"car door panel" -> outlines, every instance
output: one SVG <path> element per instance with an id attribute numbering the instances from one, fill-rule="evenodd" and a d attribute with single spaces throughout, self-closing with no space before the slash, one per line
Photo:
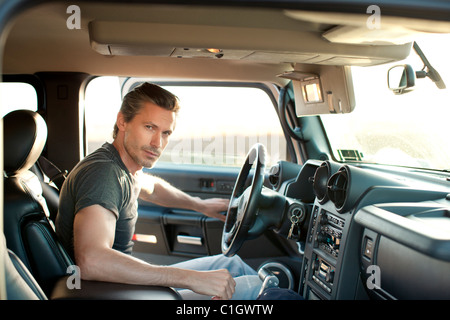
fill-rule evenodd
<path id="1" fill-rule="evenodd" d="M 139 215 L 136 227 L 134 239 L 135 244 L 134 251 L 136 255 L 159 255 L 185 257 L 185 258 L 205 256 L 220 253 L 220 239 L 216 236 L 221 234 L 223 224 L 220 220 L 207 217 L 201 213 L 177 208 L 164 208 L 151 203 L 140 201 L 139 206 Z M 229 198 L 231 194 L 239 168 L 218 170 L 214 168 L 203 167 L 197 168 L 191 166 L 160 165 L 146 172 L 163 179 L 172 185 L 195 197 L 208 198 L 214 197 Z M 174 262 L 180 259 L 169 259 Z"/>
<path id="2" fill-rule="evenodd" d="M 173 263 L 187 259 L 221 253 L 221 239 L 223 227 L 223 222 L 217 219 L 208 217 L 198 212 L 176 208 L 164 208 L 148 202 L 139 202 L 139 215 L 136 227 L 134 240 L 135 244 L 134 249 L 135 254 L 141 257 L 149 256 L 153 259 L 157 258 L 167 262 Z M 166 166 L 152 168 L 149 173 L 162 178 L 174 186 L 193 196 L 204 198 L 219 197 L 229 199 L 239 172 L 239 168 L 199 167 L 188 170 L 189 166 Z M 276 245 L 264 234 L 263 236 L 246 242 L 239 253 L 240 257 L 251 259 L 278 256 L 283 254 Z M 247 184 L 251 181 L 252 175 L 249 176 Z"/>

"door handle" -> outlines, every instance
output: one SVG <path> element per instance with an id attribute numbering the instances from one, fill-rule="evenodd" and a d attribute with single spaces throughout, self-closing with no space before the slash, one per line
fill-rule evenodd
<path id="1" fill-rule="evenodd" d="M 179 243 L 186 244 L 202 246 L 202 238 L 200 237 L 189 236 L 183 235 L 177 235 L 177 240 Z"/>

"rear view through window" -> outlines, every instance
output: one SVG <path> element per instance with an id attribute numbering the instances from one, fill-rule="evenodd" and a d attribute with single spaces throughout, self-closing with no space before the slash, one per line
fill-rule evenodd
<path id="1" fill-rule="evenodd" d="M 4 82 L 0 84 L 0 94 L 1 118 L 7 114 L 12 111 L 20 109 L 24 109 L 33 111 L 37 111 L 37 95 L 35 89 L 31 85 L 27 83 L 15 82 Z"/>

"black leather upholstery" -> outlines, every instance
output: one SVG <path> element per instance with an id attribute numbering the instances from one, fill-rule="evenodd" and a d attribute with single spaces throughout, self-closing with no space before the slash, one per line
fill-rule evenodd
<path id="1" fill-rule="evenodd" d="M 29 170 L 35 163 L 38 159 L 45 145 L 47 137 L 47 127 L 45 121 L 38 113 L 26 110 L 18 110 L 7 114 L 4 118 L 4 170 L 7 176 L 12 176 L 19 175 L 24 172 Z"/>
<path id="2" fill-rule="evenodd" d="M 45 122 L 41 116 L 35 112 L 24 110 L 10 112 L 4 118 L 4 167 L 5 171 L 4 186 L 4 230 L 7 247 L 13 251 L 31 272 L 44 291 L 48 295 L 58 279 L 66 275 L 67 267 L 73 264 L 69 256 L 61 246 L 57 240 L 52 223 L 49 219 L 49 214 L 46 202 L 42 194 L 42 189 L 40 181 L 36 175 L 29 170 L 35 163 L 39 157 L 45 144 L 47 136 L 47 128 Z"/>
<path id="3" fill-rule="evenodd" d="M 11 251 L 6 249 L 6 246 L 2 251 L 5 256 L 5 269 L 6 291 L 7 296 L 5 297 L 9 300 L 47 300 L 47 297 L 33 277 L 17 256 Z"/>
<path id="4" fill-rule="evenodd" d="M 181 296 L 176 291 L 166 287 L 139 285 L 93 281 L 81 280 L 80 289 L 69 289 L 66 284 L 68 277 L 59 280 L 50 298 L 53 300 L 181 300 Z"/>
<path id="5" fill-rule="evenodd" d="M 4 235 L 0 233 L 0 253 L 2 256 L 0 260 L 4 262 L 5 277 L 6 299 L 11 300 L 47 300 L 46 296 L 28 270 L 14 253 L 6 248 Z"/>
<path id="6" fill-rule="evenodd" d="M 49 216 L 51 221 L 56 221 L 57 211 L 58 213 L 59 199 L 59 194 L 60 190 L 50 181 L 50 179 L 40 167 L 37 162 L 30 170 L 38 177 L 41 183 L 43 197 L 45 198 L 49 212 Z"/>

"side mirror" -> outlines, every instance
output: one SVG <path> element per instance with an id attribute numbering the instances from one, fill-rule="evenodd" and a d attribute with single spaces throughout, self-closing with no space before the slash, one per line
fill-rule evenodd
<path id="1" fill-rule="evenodd" d="M 406 64 L 404 65 L 398 65 L 393 67 L 388 70 L 388 85 L 389 89 L 393 91 L 396 94 L 402 94 L 411 91 L 415 85 L 416 73 L 410 65 Z"/>

